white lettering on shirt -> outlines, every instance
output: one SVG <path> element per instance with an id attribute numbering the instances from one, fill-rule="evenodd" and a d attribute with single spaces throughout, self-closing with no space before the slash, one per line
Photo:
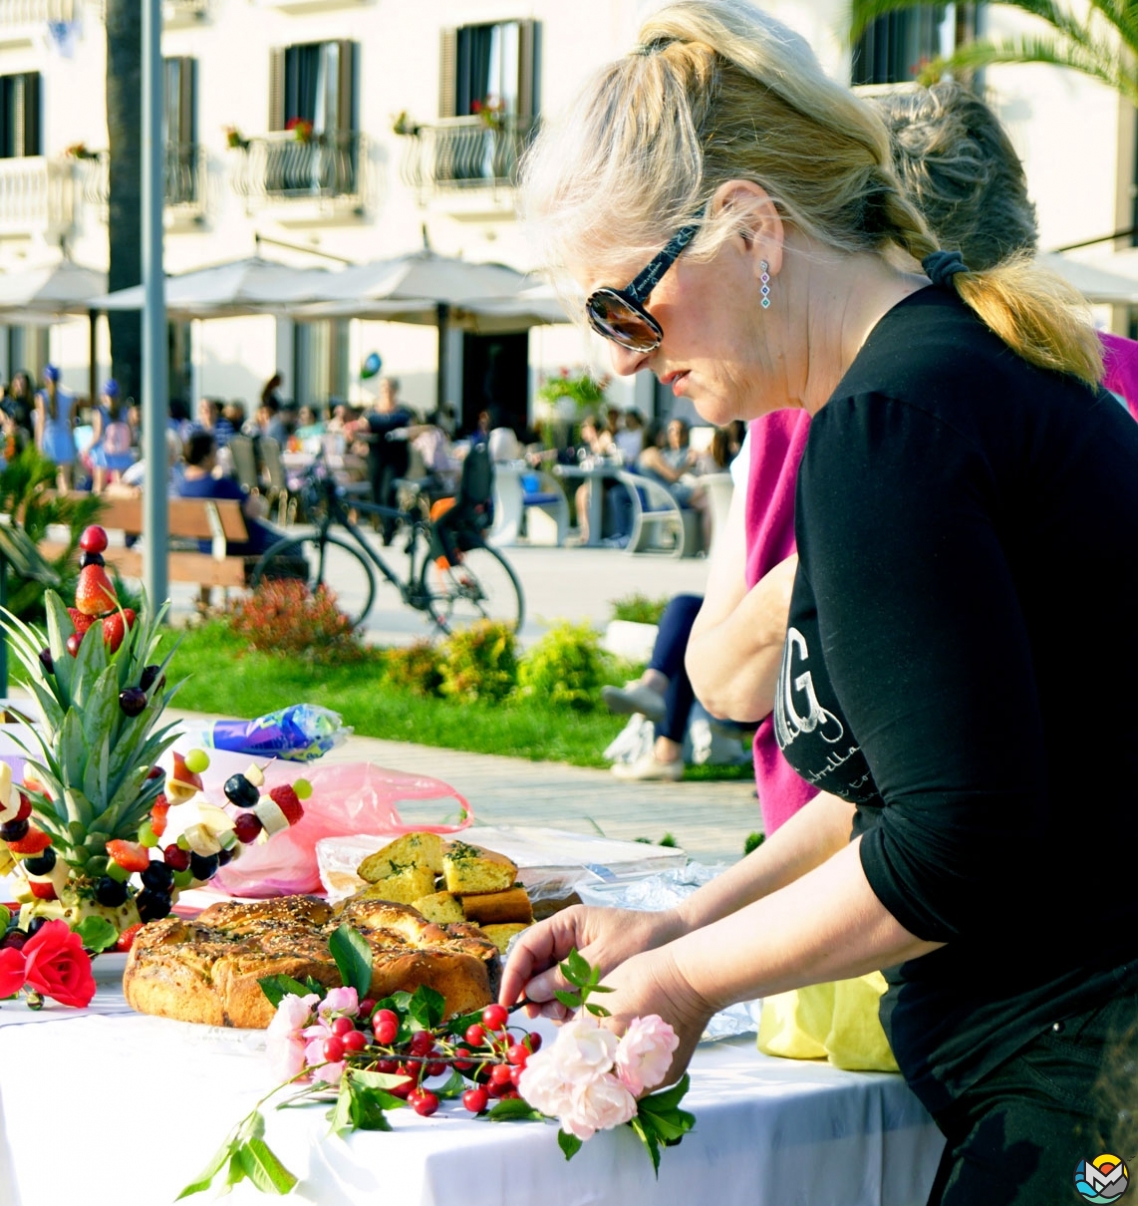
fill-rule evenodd
<path id="1" fill-rule="evenodd" d="M 801 733 L 812 733 L 817 729 L 819 736 L 828 743 L 834 743 L 844 736 L 844 727 L 834 714 L 820 705 L 815 692 L 811 672 L 800 667 L 810 659 L 805 639 L 797 629 L 790 627 L 787 633 L 780 669 L 778 689 L 775 702 L 775 726 L 777 743 L 784 751 Z"/>

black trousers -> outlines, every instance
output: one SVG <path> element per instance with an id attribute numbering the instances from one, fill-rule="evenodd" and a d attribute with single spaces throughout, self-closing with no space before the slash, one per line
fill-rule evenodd
<path id="1" fill-rule="evenodd" d="M 1130 988 L 1109 1003 L 1059 1022 L 977 1084 L 936 1120 L 948 1140 L 927 1206 L 1060 1206 L 1081 1200 L 1075 1186 L 1076 1169 L 1106 1153 L 1119 1157 L 1127 1164 L 1131 1182 L 1138 1180 L 1138 994 Z M 1130 1197 L 1138 1192 L 1132 1182 Z"/>

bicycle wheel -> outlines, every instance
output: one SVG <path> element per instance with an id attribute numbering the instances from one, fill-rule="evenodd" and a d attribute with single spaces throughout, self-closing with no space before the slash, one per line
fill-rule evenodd
<path id="1" fill-rule="evenodd" d="M 424 564 L 421 577 L 421 590 L 430 600 L 432 617 L 439 627 L 448 632 L 485 619 L 507 623 L 516 631 L 520 630 L 524 616 L 524 600 L 521 586 L 511 566 L 495 548 L 479 545 L 458 554 L 461 559 L 457 564 L 439 564 L 439 560 L 428 559 Z"/>
<path id="2" fill-rule="evenodd" d="M 375 593 L 375 580 L 371 567 L 361 552 L 349 542 L 332 535 L 288 537 L 271 546 L 254 567 L 251 584 L 254 589 L 263 582 L 275 580 L 300 579 L 314 592 L 322 584 L 335 598 L 338 606 L 351 620 L 353 626 L 358 626 L 371 608 Z"/>

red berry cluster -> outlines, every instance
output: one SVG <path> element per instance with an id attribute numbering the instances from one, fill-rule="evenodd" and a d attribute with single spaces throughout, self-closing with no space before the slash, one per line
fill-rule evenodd
<path id="1" fill-rule="evenodd" d="M 387 1092 L 404 1100 L 420 1115 L 429 1116 L 439 1108 L 439 1096 L 424 1083 L 454 1069 L 474 1084 L 461 1095 L 464 1107 L 477 1115 L 487 1110 L 492 1099 L 518 1098 L 517 1083 L 530 1055 L 540 1048 L 540 1034 L 512 1034 L 507 1025 L 508 1010 L 494 1003 L 482 1010 L 480 1022 L 469 1022 L 459 1034 L 452 1029 L 454 1022 L 433 1029 L 418 1029 L 402 1042 L 397 1042 L 402 1024 L 398 1013 L 367 998 L 360 1002 L 357 1018 L 339 1017 L 332 1024 L 332 1036 L 325 1040 L 323 1054 L 329 1063 L 349 1062 L 354 1067 L 405 1078 Z"/>

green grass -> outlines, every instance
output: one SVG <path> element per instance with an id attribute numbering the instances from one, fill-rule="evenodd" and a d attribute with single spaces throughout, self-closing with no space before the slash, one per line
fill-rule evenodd
<path id="1" fill-rule="evenodd" d="M 608 766 L 601 753 L 625 725 L 625 719 L 602 710 L 587 712 L 544 706 L 534 701 L 462 704 L 448 699 L 418 697 L 386 682 L 380 653 L 370 653 L 365 661 L 349 666 L 321 667 L 252 651 L 221 622 L 184 631 L 171 671 L 170 680 L 185 679 L 174 701 L 174 707 L 247 719 L 299 702 L 320 704 L 337 712 L 360 735 L 454 749 L 590 767 Z M 695 767 L 687 769 L 687 778 L 702 780 L 750 778 L 750 767 Z"/>

